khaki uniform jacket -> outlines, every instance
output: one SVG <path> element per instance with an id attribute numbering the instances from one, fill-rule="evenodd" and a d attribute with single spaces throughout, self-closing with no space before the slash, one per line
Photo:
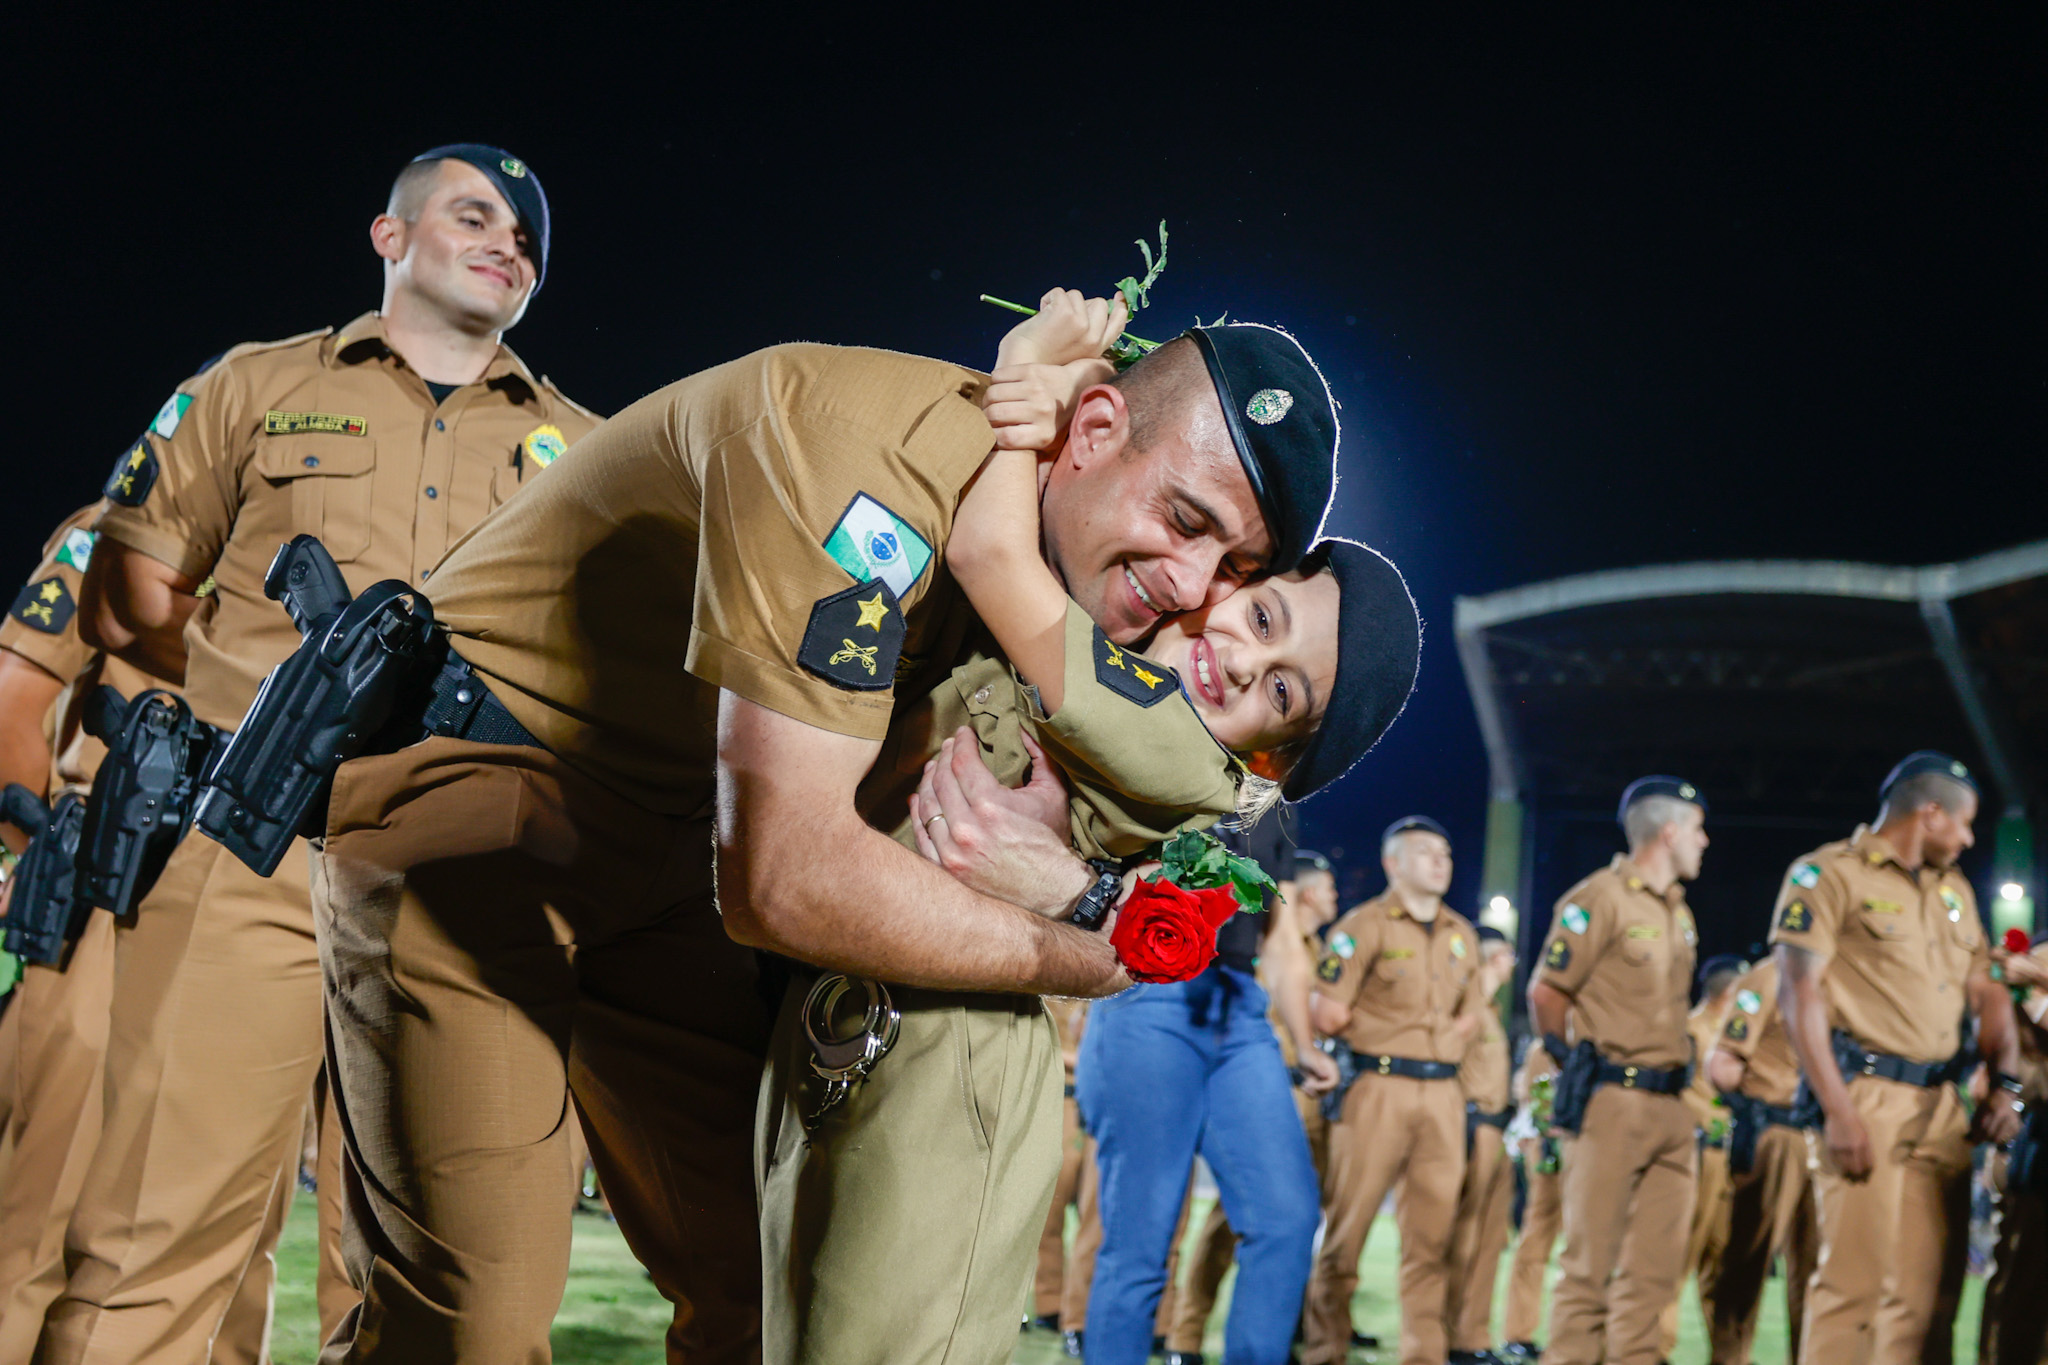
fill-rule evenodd
<path id="1" fill-rule="evenodd" d="M 385 578 L 422 586 L 452 544 L 545 470 L 566 447 L 596 427 L 598 422 L 502 347 L 479 381 L 456 389 L 438 404 L 422 378 L 388 347 L 380 318 L 368 313 L 342 328 L 235 347 L 178 388 L 137 441 L 119 458 L 105 490 L 112 505 L 99 522 L 100 534 L 216 586 L 187 625 L 187 697 L 200 719 L 230 729 L 239 725 L 266 673 L 296 648 L 300 636 L 283 609 L 263 594 L 263 579 L 278 549 L 299 533 L 317 534 L 356 593 Z"/>
<path id="2" fill-rule="evenodd" d="M 1709 1132 L 1729 1119 L 1729 1111 L 1707 1073 L 1705 1060 L 1721 1028 L 1723 1010 L 1704 1000 L 1691 1013 L 1688 1020 L 1688 1034 L 1692 1046 L 1694 1070 L 1690 1081 L 1681 1096 L 1694 1118 L 1695 1126 L 1704 1132 Z"/>
<path id="3" fill-rule="evenodd" d="M 1692 1059 L 1687 1013 L 1696 942 L 1695 925 L 1677 881 L 1659 897 L 1626 857 L 1617 855 L 1609 867 L 1589 876 L 1562 897 L 1538 968 L 1539 979 L 1572 998 L 1574 1039 L 1591 1038 L 1603 1057 L 1616 1064 L 1663 1068 L 1682 1066 Z"/>
<path id="4" fill-rule="evenodd" d="M 1789 1107 L 1795 1098 L 1799 1077 L 1798 1063 L 1777 1000 L 1779 973 L 1775 960 L 1767 957 L 1739 979 L 1714 1046 L 1744 1060 L 1747 1067 L 1739 1093 L 1773 1107 Z"/>
<path id="5" fill-rule="evenodd" d="M 1335 922 L 1317 970 L 1317 993 L 1352 1010 L 1343 1040 L 1358 1053 L 1456 1064 L 1462 1062 L 1468 1046 L 1455 1026 L 1462 1015 L 1489 1012 L 1479 977 L 1478 935 L 1470 922 L 1447 906 L 1440 906 L 1436 920 L 1427 925 L 1414 919 L 1391 890 L 1354 908 Z"/>
<path id="6" fill-rule="evenodd" d="M 1921 1062 L 1945 1061 L 1959 1050 L 1969 976 L 1989 968 L 1989 946 L 1969 882 L 1952 867 L 1905 868 L 1888 842 L 1867 827 L 1859 827 L 1850 839 L 1826 845 L 1792 864 L 1781 889 L 1770 941 L 1810 951 L 1829 966 L 1822 983 L 1828 1001 L 1831 1027 L 1847 1031 L 1868 1049 Z"/>

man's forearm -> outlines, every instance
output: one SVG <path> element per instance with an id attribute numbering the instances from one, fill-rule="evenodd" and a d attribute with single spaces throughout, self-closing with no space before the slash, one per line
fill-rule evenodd
<path id="1" fill-rule="evenodd" d="M 1810 951 L 1781 943 L 1775 950 L 1780 975 L 1778 1003 L 1801 1073 L 1826 1112 L 1840 1113 L 1852 1108 L 1847 1088 L 1835 1059 L 1826 999 L 1820 985 L 1826 967 Z"/>
<path id="2" fill-rule="evenodd" d="M 1306 945 L 1297 925 L 1297 913 L 1284 893 L 1292 884 L 1283 884 L 1283 893 L 1276 900 L 1261 948 L 1261 965 L 1266 969 L 1274 1002 L 1298 1053 L 1314 1046 L 1315 1035 L 1310 1008 L 1313 973 Z"/>
<path id="3" fill-rule="evenodd" d="M 1528 993 L 1531 1014 L 1539 1040 L 1554 1035 L 1561 1038 L 1566 1035 L 1572 998 L 1544 981 L 1531 981 Z"/>
<path id="4" fill-rule="evenodd" d="M 2022 1062 L 2015 1010 L 2009 991 L 1984 976 L 1972 978 L 1969 988 L 1970 999 L 1979 1019 L 1979 1054 L 1996 1070 L 2010 1076 L 2018 1075 Z"/>

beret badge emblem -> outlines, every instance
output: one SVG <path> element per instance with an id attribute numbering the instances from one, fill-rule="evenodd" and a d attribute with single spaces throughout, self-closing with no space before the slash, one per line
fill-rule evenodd
<path id="1" fill-rule="evenodd" d="M 1262 426 L 1275 424 L 1287 415 L 1294 403 L 1293 395 L 1284 389 L 1267 388 L 1258 391 L 1252 395 L 1245 409 L 1246 418 Z"/>

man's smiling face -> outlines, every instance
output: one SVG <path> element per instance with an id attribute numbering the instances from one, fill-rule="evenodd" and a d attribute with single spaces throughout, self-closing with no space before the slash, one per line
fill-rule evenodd
<path id="1" fill-rule="evenodd" d="M 1066 446 L 1048 474 L 1041 506 L 1046 559 L 1071 596 L 1117 643 L 1131 644 L 1151 634 L 1165 615 L 1192 610 L 1221 599 L 1240 583 L 1263 572 L 1274 543 L 1229 435 L 1213 389 L 1204 377 L 1173 409 L 1141 423 L 1145 449 L 1134 443 L 1132 415 L 1121 390 L 1106 384 L 1084 391 L 1078 402 Z"/>
<path id="2" fill-rule="evenodd" d="M 498 334 L 517 323 L 532 293 L 537 274 L 525 232 L 503 196 L 485 173 L 463 161 L 450 159 L 439 162 L 434 187 L 411 221 L 401 223 L 380 251 L 391 263 L 394 285 L 464 332 Z"/>

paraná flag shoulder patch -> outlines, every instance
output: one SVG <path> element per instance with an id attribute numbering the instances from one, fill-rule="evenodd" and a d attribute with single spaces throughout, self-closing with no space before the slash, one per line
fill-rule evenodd
<path id="1" fill-rule="evenodd" d="M 120 456 L 103 490 L 103 495 L 116 504 L 129 507 L 141 507 L 153 488 L 159 473 L 158 459 L 150 441 L 144 436 Z"/>
<path id="2" fill-rule="evenodd" d="M 1790 880 L 1795 884 L 1806 889 L 1812 889 L 1817 885 L 1821 875 L 1818 865 L 1810 861 L 1797 864 L 1790 875 Z"/>
<path id="3" fill-rule="evenodd" d="M 1584 934 L 1589 926 L 1589 916 L 1586 910 L 1575 903 L 1568 903 L 1561 913 L 1561 922 L 1566 929 L 1575 934 Z"/>
<path id="4" fill-rule="evenodd" d="M 1092 646 L 1097 680 L 1111 691 L 1143 707 L 1149 707 L 1166 698 L 1179 694 L 1178 678 L 1170 669 L 1111 643 L 1100 626 L 1095 626 Z"/>
<path id="5" fill-rule="evenodd" d="M 54 634 L 61 632 L 75 614 L 76 603 L 63 579 L 57 575 L 30 584 L 20 591 L 9 613 L 24 625 L 43 633 Z"/>
<path id="6" fill-rule="evenodd" d="M 824 541 L 823 548 L 857 582 L 879 581 L 887 585 L 897 598 L 906 596 L 930 563 L 933 551 L 928 541 L 877 500 L 864 492 L 856 495 Z"/>
<path id="7" fill-rule="evenodd" d="M 162 406 L 151 423 L 150 431 L 167 440 L 174 436 L 193 400 L 190 394 L 174 393 Z"/>
<path id="8" fill-rule="evenodd" d="M 822 599 L 814 605 L 797 657 L 798 664 L 841 689 L 878 692 L 892 687 L 906 631 L 897 596 L 884 581 L 864 582 Z"/>
<path id="9" fill-rule="evenodd" d="M 1780 913 L 1777 927 L 1788 932 L 1805 932 L 1811 929 L 1813 923 L 1811 910 L 1802 899 L 1795 899 L 1788 902 Z"/>
<path id="10" fill-rule="evenodd" d="M 1355 954 L 1356 942 L 1350 934 L 1341 931 L 1330 936 L 1328 945 L 1330 952 L 1342 959 L 1349 959 Z"/>
<path id="11" fill-rule="evenodd" d="M 1735 1001 L 1737 1007 L 1743 1014 L 1754 1015 L 1760 1013 L 1762 1002 L 1761 997 L 1756 991 L 1746 988 L 1738 991 Z"/>
<path id="12" fill-rule="evenodd" d="M 79 528 L 74 528 L 67 532 L 65 538 L 56 555 L 57 562 L 68 565 L 83 573 L 88 571 L 97 533 Z"/>

